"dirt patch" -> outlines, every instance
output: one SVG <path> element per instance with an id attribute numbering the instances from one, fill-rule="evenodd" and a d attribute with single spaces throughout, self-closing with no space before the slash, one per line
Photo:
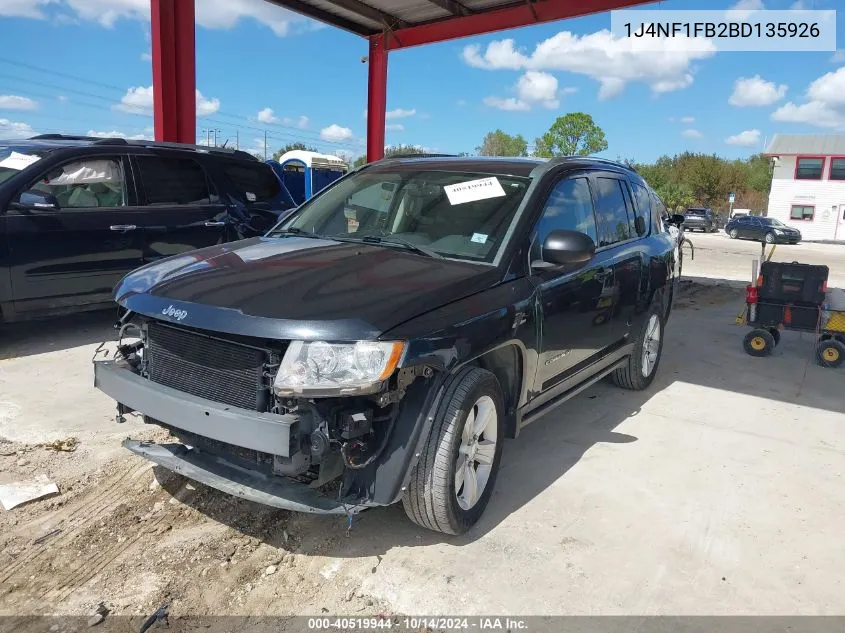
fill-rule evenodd
<path id="1" fill-rule="evenodd" d="M 734 284 L 708 283 L 702 283 L 686 279 L 681 279 L 678 295 L 674 300 L 673 309 L 698 309 L 734 303 L 740 308 L 744 301 L 744 292 Z"/>

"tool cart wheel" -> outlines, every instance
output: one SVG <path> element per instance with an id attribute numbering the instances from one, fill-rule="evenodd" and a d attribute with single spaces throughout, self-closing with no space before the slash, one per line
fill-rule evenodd
<path id="1" fill-rule="evenodd" d="M 762 357 L 770 355 L 776 344 L 775 339 L 770 331 L 763 329 L 752 329 L 745 337 L 743 343 L 744 349 L 749 355 L 757 357 Z"/>
<path id="2" fill-rule="evenodd" d="M 772 335 L 774 342 L 775 346 L 779 345 L 781 339 L 781 335 L 780 331 L 776 328 L 768 328 L 769 333 Z"/>
<path id="3" fill-rule="evenodd" d="M 838 340 L 829 337 L 828 339 L 819 341 L 816 348 L 816 357 L 818 362 L 821 366 L 833 368 L 841 366 L 845 361 L 845 344 Z"/>

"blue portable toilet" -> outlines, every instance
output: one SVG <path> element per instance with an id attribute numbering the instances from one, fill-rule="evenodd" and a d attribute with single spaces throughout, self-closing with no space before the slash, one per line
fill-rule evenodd
<path id="1" fill-rule="evenodd" d="M 292 201 L 297 206 L 307 200 L 327 185 L 343 176 L 348 170 L 348 164 L 341 159 L 335 156 L 302 150 L 292 150 L 282 155 L 278 161 L 272 160 L 267 161 L 275 171 Z"/>

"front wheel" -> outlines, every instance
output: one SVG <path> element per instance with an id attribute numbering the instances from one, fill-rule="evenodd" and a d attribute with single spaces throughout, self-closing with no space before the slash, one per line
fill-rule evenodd
<path id="1" fill-rule="evenodd" d="M 415 523 L 430 530 L 454 535 L 464 533 L 478 521 L 490 499 L 500 462 L 504 432 L 503 416 L 504 412 L 503 398 L 498 380 L 491 372 L 475 367 L 468 367 L 456 375 L 444 395 L 443 404 L 435 416 L 429 436 L 413 471 L 402 501 L 406 515 Z"/>
<path id="2" fill-rule="evenodd" d="M 775 237 L 773 233 L 769 232 L 764 237 L 765 242 L 768 244 L 773 244 L 775 241 Z"/>
<path id="3" fill-rule="evenodd" d="M 733 239 L 737 239 L 738 237 L 738 230 L 736 229 L 731 229 L 729 232 L 729 236 Z"/>
<path id="4" fill-rule="evenodd" d="M 611 379 L 616 386 L 631 390 L 644 390 L 653 382 L 662 354 L 664 317 L 661 309 L 662 303 L 655 300 L 634 342 L 633 351 L 622 366 L 611 373 Z"/>

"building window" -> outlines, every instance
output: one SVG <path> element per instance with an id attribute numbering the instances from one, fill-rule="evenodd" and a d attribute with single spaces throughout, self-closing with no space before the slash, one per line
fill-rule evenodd
<path id="1" fill-rule="evenodd" d="M 821 180 L 822 176 L 824 162 L 824 158 L 806 157 L 798 157 L 796 166 L 795 179 L 817 180 Z"/>
<path id="2" fill-rule="evenodd" d="M 845 180 L 845 158 L 832 158 L 831 162 L 829 178 L 831 180 Z"/>
<path id="3" fill-rule="evenodd" d="M 814 214 L 814 207 L 810 206 L 792 205 L 790 213 L 790 219 L 795 220 L 813 220 Z"/>

